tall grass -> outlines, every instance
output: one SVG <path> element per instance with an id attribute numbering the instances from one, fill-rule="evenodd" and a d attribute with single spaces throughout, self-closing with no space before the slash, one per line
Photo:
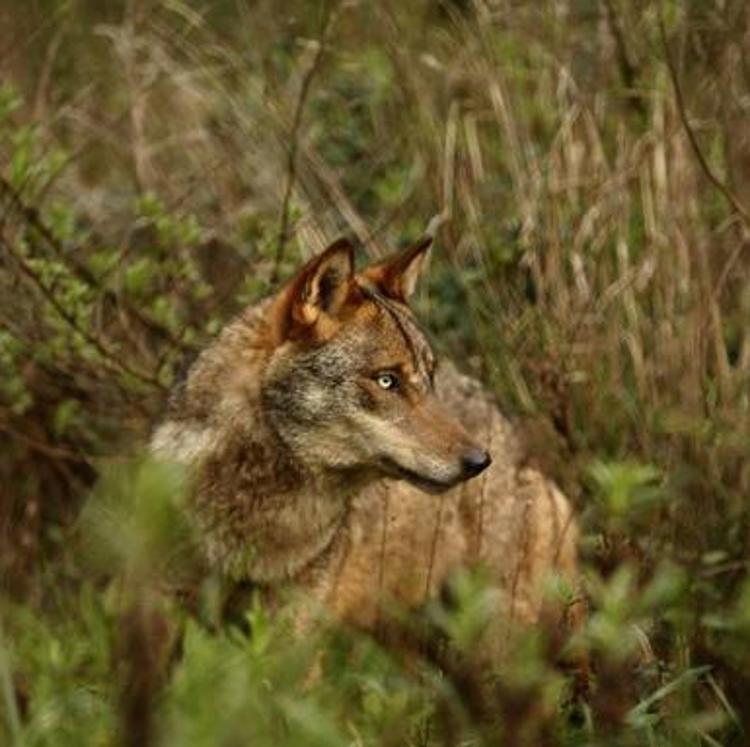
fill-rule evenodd
<path id="1" fill-rule="evenodd" d="M 372 257 L 431 227 L 439 240 L 429 288 L 418 302 L 439 347 L 484 379 L 527 436 L 530 457 L 541 462 L 575 500 L 585 529 L 583 545 L 593 615 L 581 642 L 594 658 L 595 684 L 581 727 L 565 725 L 544 693 L 556 680 L 540 651 L 522 652 L 516 676 L 480 707 L 450 689 L 465 681 L 443 663 L 400 698 L 388 690 L 388 677 L 409 678 L 381 652 L 366 654 L 354 689 L 343 670 L 296 703 L 305 674 L 283 675 L 270 694 L 257 690 L 243 651 L 262 645 L 238 634 L 194 628 L 158 721 L 176 743 L 259 743 L 448 744 L 464 738 L 511 744 L 742 744 L 750 724 L 747 576 L 750 476 L 750 147 L 748 122 L 750 13 L 742 0 L 676 2 L 641 0 L 399 3 L 221 2 L 8 2 L 0 12 L 0 349 L 0 427 L 4 442 L 0 471 L 0 565 L 13 606 L 8 642 L 21 723 L 5 718 L 6 732 L 35 743 L 62 744 L 62 727 L 46 711 L 70 696 L 85 718 L 68 738 L 110 733 L 116 716 L 115 629 L 102 578 L 85 570 L 75 540 L 80 508 L 99 472 L 141 444 L 182 357 L 198 348 L 241 304 L 257 299 L 306 256 L 342 232 L 354 235 Z M 219 738 L 212 719 L 188 712 L 214 685 L 200 679 L 203 666 L 252 693 L 222 696 L 232 711 Z M 55 653 L 56 620 L 67 618 L 77 652 Z M 240 727 L 249 713 L 277 714 L 252 739 Z M 317 735 L 295 733 L 295 722 L 326 724 Z M 93 626 L 105 631 L 96 650 L 85 647 Z M 265 665 L 282 670 L 288 663 L 275 648 Z"/>

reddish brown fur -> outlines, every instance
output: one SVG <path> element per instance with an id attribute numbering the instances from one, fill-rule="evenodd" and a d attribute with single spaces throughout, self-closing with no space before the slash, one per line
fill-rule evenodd
<path id="1" fill-rule="evenodd" d="M 152 442 L 155 454 L 185 463 L 192 472 L 194 489 L 189 509 L 209 564 L 233 578 L 273 586 L 291 581 L 325 604 L 339 618 L 372 629 L 389 604 L 414 608 L 437 594 L 457 568 L 481 566 L 488 570 L 495 586 L 497 611 L 485 647 L 496 659 L 502 656 L 514 627 L 539 621 L 545 610 L 543 583 L 552 572 L 575 581 L 577 530 L 566 498 L 540 472 L 523 467 L 513 429 L 481 387 L 446 364 L 435 373 L 434 355 L 405 303 L 425 262 L 428 241 L 354 277 L 351 248 L 339 242 L 307 265 L 276 297 L 251 308 L 229 325 L 195 363 Z M 494 462 L 474 480 L 461 473 L 468 455 L 481 456 L 486 447 Z M 431 496 L 415 485 L 443 492 Z M 397 389 L 386 387 L 395 377 Z"/>

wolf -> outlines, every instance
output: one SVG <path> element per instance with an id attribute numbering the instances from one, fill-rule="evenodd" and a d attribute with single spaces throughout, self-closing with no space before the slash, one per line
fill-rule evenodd
<path id="1" fill-rule="evenodd" d="M 186 509 L 196 530 L 205 564 L 225 577 L 272 591 L 290 583 L 324 605 L 338 620 L 374 631 L 389 605 L 414 610 L 439 597 L 459 569 L 483 568 L 495 591 L 493 655 L 500 658 L 514 628 L 536 624 L 546 614 L 545 581 L 552 573 L 576 583 L 578 530 L 569 502 L 551 480 L 525 464 L 517 433 L 479 383 L 446 362 L 438 363 L 431 343 L 408 303 L 427 264 L 431 240 L 426 238 L 357 273 L 351 242 L 341 238 L 311 260 L 278 293 L 244 310 L 205 348 L 171 396 L 165 417 L 152 435 L 151 450 L 156 457 L 186 465 L 191 487 Z"/>

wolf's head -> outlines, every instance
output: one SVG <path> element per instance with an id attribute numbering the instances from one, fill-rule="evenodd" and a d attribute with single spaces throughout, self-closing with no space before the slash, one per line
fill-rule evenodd
<path id="1" fill-rule="evenodd" d="M 490 464 L 490 457 L 438 400 L 434 391 L 435 355 L 407 302 L 425 265 L 431 240 L 425 239 L 390 258 L 355 275 L 352 246 L 342 239 L 311 260 L 275 299 L 271 310 L 274 348 L 261 386 L 264 408 L 271 425 L 300 462 L 328 469 L 359 470 L 405 479 L 425 490 L 441 491 L 478 474 Z"/>

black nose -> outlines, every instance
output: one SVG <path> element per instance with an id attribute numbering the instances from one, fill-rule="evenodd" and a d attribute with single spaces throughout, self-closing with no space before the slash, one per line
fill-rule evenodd
<path id="1" fill-rule="evenodd" d="M 467 479 L 475 476 L 479 474 L 491 464 L 491 458 L 488 452 L 478 449 L 473 449 L 462 455 L 462 467 L 464 478 Z"/>

